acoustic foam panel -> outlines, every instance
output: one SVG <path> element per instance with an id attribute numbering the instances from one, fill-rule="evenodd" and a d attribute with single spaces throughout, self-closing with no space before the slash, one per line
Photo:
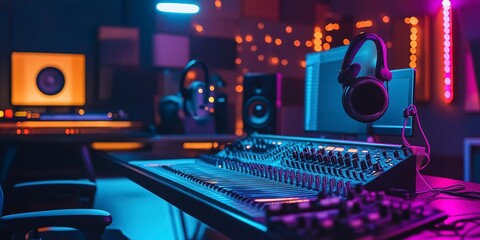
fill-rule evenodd
<path id="1" fill-rule="evenodd" d="M 264 0 L 260 1 L 256 0 L 243 0 L 243 15 L 245 18 L 264 19 L 272 20 L 277 21 L 279 20 L 280 10 L 280 5 L 279 0 Z"/>
<path id="2" fill-rule="evenodd" d="M 109 26 L 101 26 L 99 29 L 100 60 L 100 65 L 117 66 L 124 66 L 135 67 L 139 65 L 139 32 L 138 28 L 133 28 Z"/>
<path id="3" fill-rule="evenodd" d="M 183 68 L 189 60 L 190 56 L 189 49 L 190 41 L 188 37 L 180 35 L 164 34 L 159 33 L 154 35 L 153 44 L 153 65 L 157 67 L 166 67 Z"/>
<path id="4" fill-rule="evenodd" d="M 190 41 L 190 57 L 193 59 L 197 59 L 205 62 L 209 68 L 218 69 L 235 70 L 236 68 L 235 60 L 237 55 L 236 52 L 236 44 L 235 40 L 231 39 L 197 36 L 191 36 Z"/>
<path id="5" fill-rule="evenodd" d="M 11 36 L 10 35 L 10 17 L 8 12 L 4 10 L 0 10 L 0 107 L 4 108 L 5 107 L 9 107 L 10 98 L 9 97 L 10 94 L 9 89 L 10 71 L 9 67 L 10 63 L 10 56 L 9 56 Z"/>

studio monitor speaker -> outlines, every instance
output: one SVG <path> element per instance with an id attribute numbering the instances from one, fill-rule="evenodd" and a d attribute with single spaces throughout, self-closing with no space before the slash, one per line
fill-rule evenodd
<path id="1" fill-rule="evenodd" d="M 243 90 L 243 102 L 242 113 L 244 128 L 244 132 L 249 133 L 256 132 L 266 134 L 273 134 L 277 133 L 279 125 L 279 109 L 281 105 L 281 74 L 249 73 L 244 75 Z"/>
<path id="2" fill-rule="evenodd" d="M 12 72 L 11 95 L 11 103 L 15 106 L 81 106 L 85 104 L 85 56 L 80 54 L 43 53 L 21 52 L 12 52 Z"/>

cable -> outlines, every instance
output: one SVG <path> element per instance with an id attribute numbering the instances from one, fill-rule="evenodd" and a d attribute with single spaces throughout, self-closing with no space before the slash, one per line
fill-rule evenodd
<path id="1" fill-rule="evenodd" d="M 411 150 L 414 148 L 408 141 L 405 136 L 405 132 L 407 121 L 408 123 L 408 118 L 411 117 L 415 116 L 415 119 L 421 133 L 426 145 L 425 152 L 423 155 L 427 160 L 426 163 L 421 165 L 418 170 L 423 170 L 430 162 L 430 145 L 427 137 L 423 130 L 416 106 L 412 104 L 407 107 L 404 111 L 404 115 L 405 119 L 401 135 L 403 143 L 403 144 Z"/>

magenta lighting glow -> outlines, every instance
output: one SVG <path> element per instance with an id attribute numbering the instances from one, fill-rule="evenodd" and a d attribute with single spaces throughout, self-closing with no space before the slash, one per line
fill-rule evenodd
<path id="1" fill-rule="evenodd" d="M 451 15 L 452 13 L 451 8 L 451 4 L 450 0 L 442 0 L 443 12 L 443 28 L 444 58 L 444 86 L 443 101 L 446 103 L 451 103 L 453 99 L 454 94 L 453 93 L 453 66 L 452 62 L 453 58 L 452 35 L 452 19 Z"/>

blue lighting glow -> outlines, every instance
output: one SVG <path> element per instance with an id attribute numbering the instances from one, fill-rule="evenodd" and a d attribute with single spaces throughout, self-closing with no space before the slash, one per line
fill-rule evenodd
<path id="1" fill-rule="evenodd" d="M 156 7 L 158 11 L 164 12 L 177 13 L 192 14 L 197 13 L 199 12 L 199 8 L 198 6 L 194 4 L 180 3 L 158 3 Z"/>

